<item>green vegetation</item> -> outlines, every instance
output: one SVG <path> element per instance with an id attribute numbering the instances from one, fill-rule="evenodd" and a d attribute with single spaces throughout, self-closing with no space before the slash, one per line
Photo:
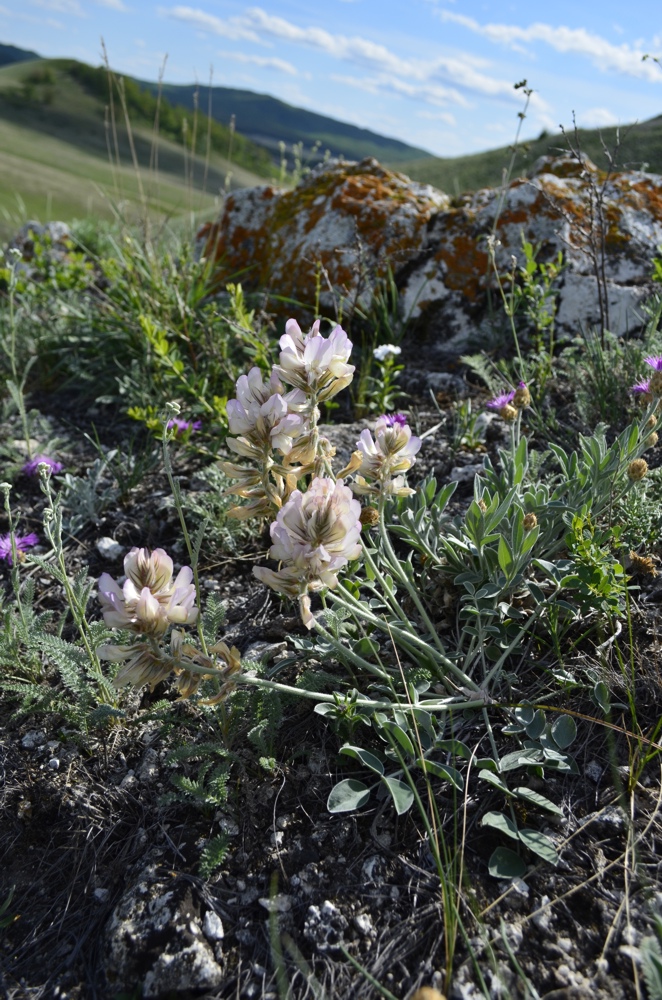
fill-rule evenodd
<path id="1" fill-rule="evenodd" d="M 662 173 L 662 115 L 645 122 L 622 128 L 578 129 L 576 135 L 572 129 L 567 139 L 562 133 L 552 135 L 542 133 L 537 139 L 520 144 L 515 153 L 513 177 L 526 174 L 541 155 L 557 155 L 568 150 L 568 138 L 604 170 L 609 165 L 603 148 L 611 152 L 615 149 L 620 136 L 620 147 L 615 169 L 643 169 L 655 173 Z M 418 159 L 399 164 L 399 168 L 414 179 L 431 184 L 453 196 L 487 187 L 497 187 L 502 181 L 504 167 L 512 154 L 509 146 L 480 153 L 452 158 L 438 158 Z"/>
<path id="2" fill-rule="evenodd" d="M 267 152 L 246 141 L 211 122 L 210 155 L 206 156 L 207 122 L 199 115 L 195 138 L 196 156 L 191 154 L 194 121 L 182 111 L 162 102 L 159 113 L 159 130 L 155 136 L 156 100 L 128 81 L 123 85 L 132 132 L 129 136 L 117 87 L 114 92 L 115 131 L 108 113 L 108 79 L 105 70 L 94 70 L 72 60 L 41 60 L 16 63 L 0 68 L 0 168 L 4 180 L 0 193 L 0 234 L 11 235 L 26 218 L 56 219 L 134 217 L 141 215 L 179 217 L 192 212 L 210 217 L 217 212 L 220 193 L 226 189 L 229 174 L 231 187 L 253 186 L 273 172 Z"/>

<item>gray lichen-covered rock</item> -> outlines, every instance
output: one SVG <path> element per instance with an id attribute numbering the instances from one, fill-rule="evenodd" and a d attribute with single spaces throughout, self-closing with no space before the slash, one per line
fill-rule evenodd
<path id="1" fill-rule="evenodd" d="M 201 916 L 201 905 L 191 884 L 184 880 L 169 880 L 157 875 L 153 865 L 142 873 L 137 882 L 131 885 L 115 908 L 105 932 L 104 970 L 109 986 L 116 991 L 133 991 L 141 985 L 143 998 L 156 998 L 207 990 L 219 986 L 223 980 L 223 970 L 219 962 L 221 956 L 222 924 L 216 914 Z"/>
<path id="2" fill-rule="evenodd" d="M 501 274 L 511 271 L 513 255 L 523 265 L 523 238 L 538 248 L 540 261 L 552 260 L 562 250 L 566 266 L 559 283 L 557 330 L 562 335 L 602 322 L 617 335 L 641 325 L 640 306 L 652 290 L 651 261 L 662 241 L 662 178 L 641 172 L 601 173 L 588 159 L 541 157 L 528 178 L 517 177 L 504 189 L 483 189 L 452 206 L 446 195 L 387 170 L 371 159 L 352 164 L 335 161 L 316 169 L 291 192 L 267 187 L 236 192 L 227 200 L 221 220 L 200 233 L 206 255 L 214 258 L 218 286 L 239 273 L 247 289 L 266 289 L 314 306 L 318 265 L 324 268 L 320 302 L 329 315 L 341 300 L 345 316 L 355 304 L 369 305 L 379 280 L 390 266 L 399 289 L 401 316 L 410 320 L 411 343 L 426 342 L 426 362 L 465 347 L 469 336 L 488 326 L 488 292 L 495 289 L 486 240 L 493 233 L 497 241 L 496 258 Z"/>
<path id="3" fill-rule="evenodd" d="M 239 276 L 246 289 L 270 288 L 276 294 L 314 305 L 316 282 L 321 281 L 321 301 L 324 309 L 331 310 L 343 303 L 345 311 L 358 303 L 369 306 L 377 279 L 399 269 L 424 246 L 427 223 L 433 214 L 449 207 L 450 198 L 428 185 L 414 183 L 405 176 L 382 167 L 376 160 L 369 158 L 357 163 L 332 161 L 313 170 L 293 191 L 283 191 L 268 186 L 234 192 L 226 201 L 220 222 L 204 227 L 200 234 L 204 254 L 216 260 L 216 281 L 220 287 Z M 320 264 L 327 276 L 319 274 Z"/>

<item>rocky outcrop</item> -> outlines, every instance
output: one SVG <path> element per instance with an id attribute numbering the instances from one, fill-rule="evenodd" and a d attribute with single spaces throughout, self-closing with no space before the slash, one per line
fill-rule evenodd
<path id="1" fill-rule="evenodd" d="M 383 168 L 372 158 L 356 163 L 333 161 L 315 169 L 292 191 L 280 191 L 270 186 L 237 191 L 228 197 L 219 223 L 206 226 L 200 233 L 205 255 L 216 259 L 216 284 L 221 287 L 230 280 L 240 280 L 246 289 L 271 289 L 273 293 L 313 307 L 316 285 L 319 281 L 321 301 L 326 310 L 340 308 L 345 312 L 359 304 L 366 308 L 371 303 L 376 282 L 390 270 L 398 271 L 425 246 L 428 220 L 439 211 L 449 208 L 450 198 L 430 186 L 414 183 L 404 176 Z"/>
<path id="2" fill-rule="evenodd" d="M 399 289 L 401 316 L 410 320 L 414 341 L 429 344 L 428 362 L 438 353 L 465 348 L 469 336 L 486 327 L 488 294 L 493 285 L 486 240 L 493 233 L 497 241 L 497 263 L 502 274 L 510 271 L 513 254 L 523 264 L 522 239 L 539 247 L 539 260 L 552 260 L 560 249 L 567 264 L 559 283 L 557 330 L 562 336 L 602 321 L 617 335 L 640 326 L 640 306 L 652 291 L 651 260 L 662 241 L 662 177 L 640 172 L 615 173 L 608 178 L 589 161 L 565 156 L 541 158 L 528 178 L 516 178 L 504 189 L 484 189 L 452 205 L 446 195 L 385 169 L 372 159 L 359 163 L 331 162 L 313 171 L 295 190 L 285 192 L 265 187 L 236 192 L 228 198 L 220 221 L 201 232 L 205 255 L 215 258 L 216 285 L 239 279 L 248 290 L 265 289 L 313 307 L 321 264 L 320 308 L 331 316 L 341 302 L 345 317 L 357 303 L 368 307 L 378 282 L 390 266 Z"/>
<path id="3" fill-rule="evenodd" d="M 222 955 L 223 925 L 218 915 L 210 909 L 202 916 L 201 910 L 204 905 L 197 894 L 194 881 L 157 876 L 155 866 L 149 866 L 134 884 L 129 886 L 114 910 L 105 934 L 104 973 L 114 996 L 117 991 L 134 991 L 139 986 L 143 998 L 155 998 L 185 996 L 218 987 L 223 982 Z"/>

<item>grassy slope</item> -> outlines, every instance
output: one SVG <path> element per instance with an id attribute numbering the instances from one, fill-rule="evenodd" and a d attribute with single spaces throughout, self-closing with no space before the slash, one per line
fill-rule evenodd
<path id="1" fill-rule="evenodd" d="M 453 195 L 501 183 L 503 171 L 510 161 L 511 147 L 455 158 L 433 158 L 400 164 L 399 168 L 414 179 L 429 183 Z M 662 115 L 648 121 L 620 130 L 621 146 L 617 162 L 620 167 L 640 168 L 644 163 L 649 171 L 662 174 Z M 516 154 L 514 176 L 525 174 L 539 156 L 567 149 L 567 141 L 561 133 L 532 141 L 520 147 Z M 578 130 L 579 148 L 601 167 L 606 167 L 607 163 L 602 144 L 602 140 L 609 151 L 615 150 L 617 129 L 613 127 L 599 130 Z M 576 140 L 571 136 L 573 146 Z"/>
<path id="2" fill-rule="evenodd" d="M 214 87 L 212 91 L 212 116 L 218 120 L 227 123 L 234 114 L 239 131 L 278 154 L 278 143 L 283 140 L 288 146 L 301 141 L 308 150 L 319 140 L 322 154 L 327 147 L 333 155 L 342 155 L 353 160 L 372 155 L 385 164 L 394 165 L 430 155 L 424 151 L 400 141 L 307 110 L 294 107 L 270 96 L 232 88 Z M 196 87 L 188 86 L 165 85 L 164 94 L 174 103 L 192 108 Z M 208 106 L 209 87 L 199 86 L 199 108 L 206 110 Z M 155 90 L 155 85 L 141 82 L 141 86 Z"/>
<path id="3" fill-rule="evenodd" d="M 103 104 L 76 81 L 54 60 L 16 63 L 0 68 L 0 185 L 0 234 L 7 235 L 28 217 L 41 219 L 56 218 L 67 220 L 89 216 L 111 218 L 118 207 L 135 215 L 140 205 L 139 187 L 125 128 L 118 127 L 120 166 L 112 166 L 109 161 Z M 232 187 L 262 183 L 264 179 L 216 154 L 211 155 L 206 187 L 203 192 L 204 160 L 199 157 L 194 160 L 191 179 L 191 160 L 177 143 L 161 138 L 158 144 L 158 176 L 149 170 L 153 130 L 144 122 L 133 127 L 136 153 L 151 214 L 177 216 L 191 211 L 212 213 L 229 169 L 232 173 Z M 16 92 L 37 69 L 51 71 L 54 82 L 36 85 L 32 102 L 16 101 Z"/>

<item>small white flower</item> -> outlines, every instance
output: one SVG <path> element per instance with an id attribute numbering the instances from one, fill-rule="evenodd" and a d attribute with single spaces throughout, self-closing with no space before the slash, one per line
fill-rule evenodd
<path id="1" fill-rule="evenodd" d="M 373 355 L 376 360 L 380 361 L 384 361 L 387 357 L 391 356 L 395 357 L 401 354 L 402 350 L 401 347 L 391 344 L 384 344 L 377 347 L 373 350 Z"/>

